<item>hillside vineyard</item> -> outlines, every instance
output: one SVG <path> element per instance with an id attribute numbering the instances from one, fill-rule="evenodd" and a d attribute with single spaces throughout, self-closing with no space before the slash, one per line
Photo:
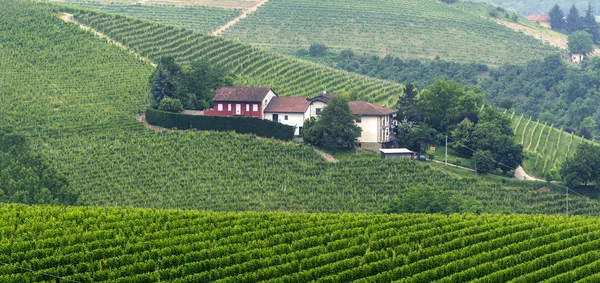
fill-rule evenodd
<path id="1" fill-rule="evenodd" d="M 600 220 L 595 218 L 548 216 L 502 215 L 432 215 L 420 214 L 380 215 L 364 214 L 240 213 L 195 212 L 191 211 L 9 205 L 0 203 L 0 261 L 7 264 L 0 266 L 0 282 L 54 282 L 44 273 L 79 282 L 309 282 L 391 282 L 507 282 L 597 282 L 600 278 L 597 272 L 600 266 Z"/>

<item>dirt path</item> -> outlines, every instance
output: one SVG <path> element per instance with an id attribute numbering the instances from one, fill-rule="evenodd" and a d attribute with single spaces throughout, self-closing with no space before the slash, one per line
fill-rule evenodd
<path id="1" fill-rule="evenodd" d="M 313 148 L 315 152 L 322 156 L 327 162 L 336 163 L 339 161 L 334 157 L 331 155 L 323 151 L 316 148 Z"/>
<path id="2" fill-rule="evenodd" d="M 521 180 L 538 181 L 545 182 L 545 180 L 536 178 L 528 175 L 520 165 L 515 171 L 515 178 L 519 179 L 517 180 Z"/>
<path id="3" fill-rule="evenodd" d="M 559 48 L 567 50 L 568 48 L 567 39 L 562 38 L 545 33 L 535 29 L 517 24 L 516 23 L 499 20 L 494 20 L 498 23 L 506 26 L 516 31 L 520 31 L 537 39 L 548 43 L 553 46 L 559 47 Z M 594 46 L 594 52 L 589 55 L 592 56 L 596 56 L 600 55 L 600 49 Z"/>
<path id="4" fill-rule="evenodd" d="M 250 8 L 244 9 L 240 15 L 227 23 L 224 25 L 216 29 L 212 34 L 212 35 L 219 36 L 229 28 L 248 16 L 248 14 L 249 14 L 255 11 L 261 6 L 265 4 L 269 0 L 262 0 L 256 5 Z"/>
<path id="5" fill-rule="evenodd" d="M 449 163 L 447 163 L 448 165 L 449 166 L 458 168 L 474 172 L 476 171 L 473 169 L 461 166 Z M 444 161 L 435 160 L 431 160 L 434 162 L 442 164 L 446 164 L 445 163 Z"/>
<path id="6" fill-rule="evenodd" d="M 59 13 L 59 18 L 68 23 L 72 23 L 78 25 L 82 29 L 87 31 L 91 31 L 94 35 L 100 38 L 108 40 L 107 42 L 125 50 L 139 58 L 140 60 L 148 63 L 154 67 L 157 66 L 151 60 L 136 53 L 125 46 L 119 42 L 113 40 L 104 34 L 78 22 L 75 20 L 73 15 L 68 13 Z"/>

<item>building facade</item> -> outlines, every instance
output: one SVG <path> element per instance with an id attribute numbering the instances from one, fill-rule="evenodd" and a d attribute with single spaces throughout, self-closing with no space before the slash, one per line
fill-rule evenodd
<path id="1" fill-rule="evenodd" d="M 215 108 L 203 111 L 205 116 L 238 116 L 255 117 L 261 119 L 265 116 L 264 110 L 272 99 L 278 95 L 270 88 L 243 88 L 223 87 L 221 88 L 217 88 L 215 97 L 213 98 L 214 107 Z"/>

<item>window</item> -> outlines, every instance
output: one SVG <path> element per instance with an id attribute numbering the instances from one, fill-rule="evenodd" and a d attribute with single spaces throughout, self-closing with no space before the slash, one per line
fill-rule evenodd
<path id="1" fill-rule="evenodd" d="M 228 104 L 228 111 L 231 111 L 231 104 Z"/>
<path id="2" fill-rule="evenodd" d="M 253 110 L 251 111 L 258 111 L 258 104 L 253 104 Z"/>
<path id="3" fill-rule="evenodd" d="M 322 108 L 316 108 L 316 114 L 319 114 L 321 112 Z"/>
<path id="4" fill-rule="evenodd" d="M 217 107 L 218 111 L 223 111 L 223 104 L 218 104 Z"/>
<path id="5" fill-rule="evenodd" d="M 250 111 L 249 106 L 251 105 L 247 104 L 246 105 L 246 112 L 249 112 Z"/>
<path id="6" fill-rule="evenodd" d="M 362 117 L 360 116 L 356 119 L 356 123 L 361 123 L 362 119 Z"/>
<path id="7" fill-rule="evenodd" d="M 287 122 L 288 118 L 288 115 L 285 115 L 284 117 L 284 121 L 285 119 Z"/>

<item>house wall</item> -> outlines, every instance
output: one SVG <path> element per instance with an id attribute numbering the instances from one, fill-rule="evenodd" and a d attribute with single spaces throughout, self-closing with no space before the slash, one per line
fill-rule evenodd
<path id="1" fill-rule="evenodd" d="M 262 106 L 259 110 L 261 111 L 261 115 L 259 118 L 265 117 L 265 115 L 264 111 L 273 97 L 277 96 L 276 95 L 272 90 L 270 90 L 265 97 L 262 102 Z"/>
<path id="2" fill-rule="evenodd" d="M 320 101 L 315 101 L 311 103 L 309 107 L 310 116 L 306 116 L 308 117 L 306 118 L 315 117 L 317 116 L 316 109 L 319 108 L 323 109 L 328 105 Z"/>
<path id="3" fill-rule="evenodd" d="M 267 112 L 269 113 L 265 113 L 264 119 L 274 121 L 273 118 L 273 114 L 278 114 L 278 121 L 275 121 L 286 125 L 287 125 L 295 127 L 295 135 L 300 135 L 300 130 L 299 128 L 303 126 L 304 121 L 305 113 L 286 113 L 278 112 L 280 113 L 275 113 Z M 285 120 L 285 116 L 288 116 L 288 120 Z"/>
<path id="4" fill-rule="evenodd" d="M 358 139 L 360 143 L 375 143 L 379 142 L 378 138 L 379 132 L 379 123 L 380 117 L 376 116 L 362 116 L 360 123 L 356 124 L 361 127 L 362 130 L 361 135 Z"/>
<path id="5" fill-rule="evenodd" d="M 259 102 L 252 103 L 246 102 L 214 101 L 214 109 L 205 110 L 204 113 L 205 116 L 241 116 L 262 118 L 263 110 Z M 240 113 L 237 114 L 236 107 L 239 103 L 240 107 Z M 222 104 L 222 111 L 219 111 L 218 104 Z M 257 105 L 257 111 L 253 111 L 253 105 Z"/>

